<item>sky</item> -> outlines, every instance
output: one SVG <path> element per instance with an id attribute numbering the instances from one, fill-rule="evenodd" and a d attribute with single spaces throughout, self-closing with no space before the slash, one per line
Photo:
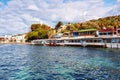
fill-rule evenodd
<path id="1" fill-rule="evenodd" d="M 58 23 L 56 22 L 61 21 L 64 23 L 72 22 L 70 23 L 83 22 L 92 19 L 96 19 L 109 16 L 120 15 L 120 0 L 0 0 L 0 34 L 16 34 L 25 33 L 30 31 L 30 28 L 31 24 L 38 23 L 42 24 L 46 24 L 52 27 L 53 27 Z"/>

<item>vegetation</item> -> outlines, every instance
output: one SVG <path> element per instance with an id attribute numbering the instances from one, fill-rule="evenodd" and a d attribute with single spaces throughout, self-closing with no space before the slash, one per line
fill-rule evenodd
<path id="1" fill-rule="evenodd" d="M 66 27 L 64 30 L 60 30 L 62 32 L 58 32 L 61 33 L 75 31 L 79 31 L 87 29 L 93 29 L 91 30 L 97 29 L 99 30 L 105 28 L 110 28 L 112 29 L 120 27 L 120 15 L 116 15 L 118 16 L 111 16 L 103 18 L 100 18 L 96 20 L 92 19 L 94 20 L 90 20 L 85 22 L 79 23 L 81 22 L 77 23 L 69 23 L 65 25 Z M 49 37 L 51 37 L 55 35 L 59 29 L 61 29 L 61 26 L 64 25 L 61 21 L 60 21 L 56 24 L 55 29 L 51 28 L 48 26 L 44 24 L 32 24 L 31 26 L 31 30 L 26 37 L 28 41 L 36 39 L 45 39 Z"/>
<path id="2" fill-rule="evenodd" d="M 64 24 L 60 21 L 56 24 L 55 28 L 56 30 L 62 25 Z"/>
<path id="3" fill-rule="evenodd" d="M 84 29 L 92 29 L 90 28 L 94 29 L 98 29 L 99 31 L 99 29 L 108 28 L 113 28 L 111 29 L 115 28 L 120 27 L 120 15 L 116 16 L 111 16 L 103 18 L 99 18 L 98 20 L 93 20 L 95 19 L 91 20 L 81 23 L 75 23 L 75 27 L 79 30 Z"/>
<path id="4" fill-rule="evenodd" d="M 48 37 L 48 32 L 51 28 L 48 26 L 44 24 L 32 24 L 31 27 L 31 31 L 27 34 L 26 38 L 28 42 L 29 41 L 36 39 L 47 39 Z"/>

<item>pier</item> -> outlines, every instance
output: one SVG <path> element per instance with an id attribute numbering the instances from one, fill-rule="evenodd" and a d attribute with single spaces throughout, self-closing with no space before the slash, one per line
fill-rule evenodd
<path id="1" fill-rule="evenodd" d="M 53 39 L 39 40 L 33 40 L 32 43 L 35 44 L 43 45 L 54 46 L 73 46 L 88 47 L 103 48 L 120 48 L 120 37 L 106 37 L 108 38 L 104 37 L 94 37 L 90 38 L 67 38 L 57 39 Z M 53 44 L 55 45 L 52 45 Z"/>

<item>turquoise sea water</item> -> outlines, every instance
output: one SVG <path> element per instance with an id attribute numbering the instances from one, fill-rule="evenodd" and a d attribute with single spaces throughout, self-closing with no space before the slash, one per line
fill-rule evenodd
<path id="1" fill-rule="evenodd" d="M 120 50 L 118 49 L 100 49 L 90 48 L 72 47 L 62 47 L 64 46 L 55 47 L 43 46 L 31 45 L 11 44 L 0 44 L 0 80 L 120 80 Z"/>

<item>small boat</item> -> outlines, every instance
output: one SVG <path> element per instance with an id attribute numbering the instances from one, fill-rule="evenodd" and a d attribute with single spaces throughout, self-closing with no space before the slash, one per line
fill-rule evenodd
<path id="1" fill-rule="evenodd" d="M 56 43 L 54 42 L 50 42 L 45 44 L 48 46 L 56 46 Z"/>

